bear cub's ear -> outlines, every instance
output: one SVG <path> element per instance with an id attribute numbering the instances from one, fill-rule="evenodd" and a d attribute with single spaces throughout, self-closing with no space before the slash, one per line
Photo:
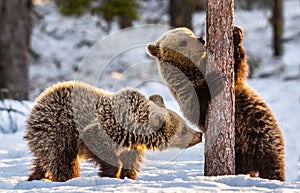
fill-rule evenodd
<path id="1" fill-rule="evenodd" d="M 150 112 L 149 115 L 149 121 L 150 125 L 154 128 L 158 128 L 157 129 L 161 128 L 165 120 L 164 114 L 161 112 L 155 110 L 155 111 Z"/>
<path id="2" fill-rule="evenodd" d="M 165 118 L 164 113 L 157 110 L 156 110 L 149 112 L 149 123 L 155 128 L 161 128 L 161 127 L 165 121 Z M 159 106 L 159 107 L 166 108 L 164 102 L 163 98 L 159 95 L 158 94 L 154 94 L 149 97 L 149 100 L 153 102 L 155 104 Z"/>
<path id="3" fill-rule="evenodd" d="M 147 51 L 149 54 L 150 55 L 156 57 L 160 56 L 159 55 L 159 46 L 156 44 L 147 44 Z"/>
<path id="4" fill-rule="evenodd" d="M 159 95 L 157 94 L 153 94 L 155 95 L 151 95 L 149 98 L 149 100 L 153 102 L 157 105 L 161 107 L 166 108 L 166 106 L 165 106 L 163 98 Z"/>

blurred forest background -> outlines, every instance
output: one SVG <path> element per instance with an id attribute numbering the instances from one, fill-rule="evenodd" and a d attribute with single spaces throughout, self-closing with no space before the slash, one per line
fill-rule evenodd
<path id="1" fill-rule="evenodd" d="M 30 85 L 28 70 L 31 60 L 35 59 L 42 55 L 41 51 L 31 49 L 30 40 L 32 29 L 36 21 L 42 19 L 44 15 L 41 15 L 35 11 L 35 5 L 43 3 L 51 3 L 51 0 L 0 0 L 0 75 L 1 79 L 0 86 L 0 99 L 6 99 L 8 98 L 20 100 L 29 99 Z M 133 26 L 135 21 L 143 19 L 145 23 L 166 24 L 162 16 L 168 15 L 168 24 L 173 27 L 178 27 L 185 26 L 193 30 L 193 14 L 196 12 L 205 12 L 205 0 L 200 0 L 196 1 L 192 0 L 171 0 L 167 1 L 159 0 L 67 0 L 55 0 L 54 2 L 60 13 L 66 16 L 74 16 L 79 17 L 87 13 L 95 15 L 99 18 L 98 22 L 99 28 L 108 33 L 111 31 L 112 25 L 115 21 L 120 29 Z M 273 42 L 274 56 L 281 56 L 283 51 L 282 46 L 283 42 L 282 38 L 283 28 L 283 0 L 267 0 L 263 1 L 257 0 L 237 0 L 235 3 L 235 9 L 247 9 L 245 10 L 258 9 L 268 10 L 273 13 L 269 19 L 270 23 L 273 27 L 273 40 L 268 40 Z M 148 16 L 147 18 L 143 17 L 145 9 L 149 9 L 146 4 L 156 4 L 153 11 L 161 13 L 154 17 Z"/>
<path id="2" fill-rule="evenodd" d="M 194 30 L 195 34 L 205 36 L 205 19 L 200 21 L 195 21 L 195 15 L 200 14 L 205 15 L 206 7 L 206 2 L 203 0 L 150 0 L 0 0 L 0 100 L 10 99 L 19 100 L 33 100 L 36 95 L 52 83 L 69 79 L 66 75 L 72 72 L 64 70 L 63 64 L 67 62 L 74 73 L 80 73 L 78 65 L 87 51 L 100 39 L 117 30 L 137 25 L 146 24 L 157 24 L 168 25 L 174 27 L 179 27 L 184 26 Z M 283 45 L 291 39 L 283 39 L 284 25 L 284 4 L 283 0 L 235 0 L 235 10 L 258 10 L 267 14 L 264 14 L 272 31 L 272 38 L 263 40 L 265 44 L 271 44 L 270 49 L 273 54 L 274 60 L 279 60 L 284 53 Z M 93 34 L 100 36 L 96 38 L 84 38 L 74 45 L 74 50 L 80 50 L 81 57 L 78 57 L 78 53 L 67 53 L 61 57 L 56 56 L 52 53 L 49 57 L 51 49 L 56 49 L 54 43 L 46 39 L 43 34 L 45 34 L 60 43 L 62 45 L 57 44 L 58 50 L 72 42 L 77 41 L 76 38 L 70 39 L 75 31 L 84 31 L 82 28 L 87 28 L 87 26 L 81 26 L 76 24 L 76 20 L 93 20 L 93 29 L 85 29 L 84 33 L 88 33 L 87 31 L 97 28 L 97 32 Z M 63 32 L 59 30 L 63 29 L 66 22 L 60 23 L 58 20 L 56 28 L 46 24 L 55 18 L 50 16 L 54 9 L 62 17 L 75 23 L 72 30 L 68 29 Z M 255 73 L 260 66 L 262 59 L 254 55 L 248 54 L 248 62 L 250 69 L 250 79 Z M 272 76 L 278 74 L 278 71 L 283 70 L 282 66 L 270 72 L 261 73 L 256 77 L 261 78 Z M 40 71 L 29 69 L 40 65 L 41 66 L 52 65 L 57 71 L 53 71 L 50 67 Z M 300 79 L 300 75 L 298 74 L 286 79 Z M 13 111 L 13 108 L 1 108 L 2 111 Z M 50 73 L 57 74 L 52 77 L 47 76 Z M 300 38 L 300 31 L 296 36 Z"/>

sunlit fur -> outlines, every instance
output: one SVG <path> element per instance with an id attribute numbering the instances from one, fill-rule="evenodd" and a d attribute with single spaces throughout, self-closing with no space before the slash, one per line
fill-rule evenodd
<path id="1" fill-rule="evenodd" d="M 162 77 L 167 83 L 172 94 L 177 101 L 183 113 L 188 120 L 195 124 L 197 124 L 200 130 L 204 131 L 206 115 L 209 100 L 222 91 L 223 87 L 222 82 L 222 77 L 218 71 L 214 71 L 206 75 L 206 65 L 207 61 L 206 54 L 206 48 L 202 41 L 197 38 L 188 28 L 177 28 L 167 32 L 153 44 L 148 44 L 147 49 L 148 53 L 159 61 L 159 71 Z M 209 86 L 207 80 L 211 80 Z M 183 45 L 182 42 L 186 42 Z"/>
<path id="2" fill-rule="evenodd" d="M 258 174 L 259 177 L 271 179 L 284 180 L 284 141 L 281 131 L 273 114 L 266 104 L 245 82 L 248 73 L 248 69 L 245 52 L 242 46 L 243 33 L 241 29 L 236 27 L 234 30 L 234 54 L 235 62 L 234 66 L 235 78 L 235 120 L 236 128 L 235 140 L 236 174 Z M 192 123 L 197 124 L 199 128 L 205 131 L 205 118 L 209 101 L 216 95 L 217 95 L 222 87 L 218 73 L 206 74 L 206 67 L 207 63 L 206 52 L 206 47 L 203 41 L 197 41 L 199 40 L 191 31 L 186 28 L 177 28 L 166 33 L 154 43 L 148 44 L 147 49 L 148 53 L 158 60 L 158 66 L 162 77 L 167 83 L 172 94 L 179 104 L 184 114 Z"/>
<path id="3" fill-rule="evenodd" d="M 105 177 L 123 178 L 127 177 L 135 180 L 140 167 L 139 164 L 142 160 L 145 149 L 164 149 L 169 147 L 180 148 L 186 148 L 201 142 L 201 133 L 195 131 L 188 127 L 186 123 L 175 113 L 170 110 L 165 108 L 162 97 L 158 95 L 151 96 L 149 100 L 137 90 L 130 88 L 123 89 L 115 93 L 111 93 L 79 82 L 70 81 L 70 82 L 59 83 L 47 89 L 38 96 L 28 118 L 26 128 L 26 132 L 24 138 L 28 141 L 28 146 L 34 157 L 32 172 L 28 180 L 38 180 L 46 178 L 52 181 L 64 181 L 79 176 L 79 168 L 78 159 L 88 159 L 101 167 L 99 175 Z M 182 139 L 178 141 L 178 135 Z"/>

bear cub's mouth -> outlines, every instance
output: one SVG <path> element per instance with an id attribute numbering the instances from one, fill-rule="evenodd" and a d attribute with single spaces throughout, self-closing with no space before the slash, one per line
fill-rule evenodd
<path id="1" fill-rule="evenodd" d="M 200 132 L 198 132 L 196 136 L 195 134 L 193 138 L 191 141 L 188 145 L 187 148 L 191 147 L 201 142 L 202 142 L 202 135 L 204 135 Z"/>

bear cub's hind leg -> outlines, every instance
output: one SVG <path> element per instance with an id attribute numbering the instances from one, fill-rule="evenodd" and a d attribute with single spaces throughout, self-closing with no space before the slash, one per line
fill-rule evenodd
<path id="1" fill-rule="evenodd" d="M 45 172 L 41 166 L 40 166 L 39 162 L 34 162 L 34 168 L 32 169 L 32 173 L 30 175 L 28 179 L 28 181 L 39 180 L 43 179 L 44 177 L 45 179 L 46 170 Z"/>
<path id="2" fill-rule="evenodd" d="M 63 160 L 65 159 L 60 159 L 59 161 L 55 160 L 52 166 L 49 170 L 49 178 L 51 181 L 60 182 L 64 182 L 70 179 L 77 177 L 79 177 L 79 165 L 78 160 L 76 157 L 72 159 Z"/>
<path id="3" fill-rule="evenodd" d="M 109 159 L 105 159 L 105 161 L 101 159 L 97 156 L 91 152 L 89 154 L 89 159 L 93 161 L 96 165 L 100 167 L 98 175 L 101 177 L 120 178 L 121 171 L 122 165 L 121 161 L 119 160 L 115 154 L 110 154 L 110 158 Z"/>
<path id="4" fill-rule="evenodd" d="M 131 150 L 127 151 L 127 150 L 123 152 L 122 152 L 119 157 L 121 161 L 123 164 L 120 176 L 121 179 L 123 179 L 126 177 L 130 179 L 136 180 L 137 178 L 137 172 L 139 172 L 140 168 L 140 162 L 142 162 L 143 154 L 144 156 L 144 151 L 142 150 Z"/>

